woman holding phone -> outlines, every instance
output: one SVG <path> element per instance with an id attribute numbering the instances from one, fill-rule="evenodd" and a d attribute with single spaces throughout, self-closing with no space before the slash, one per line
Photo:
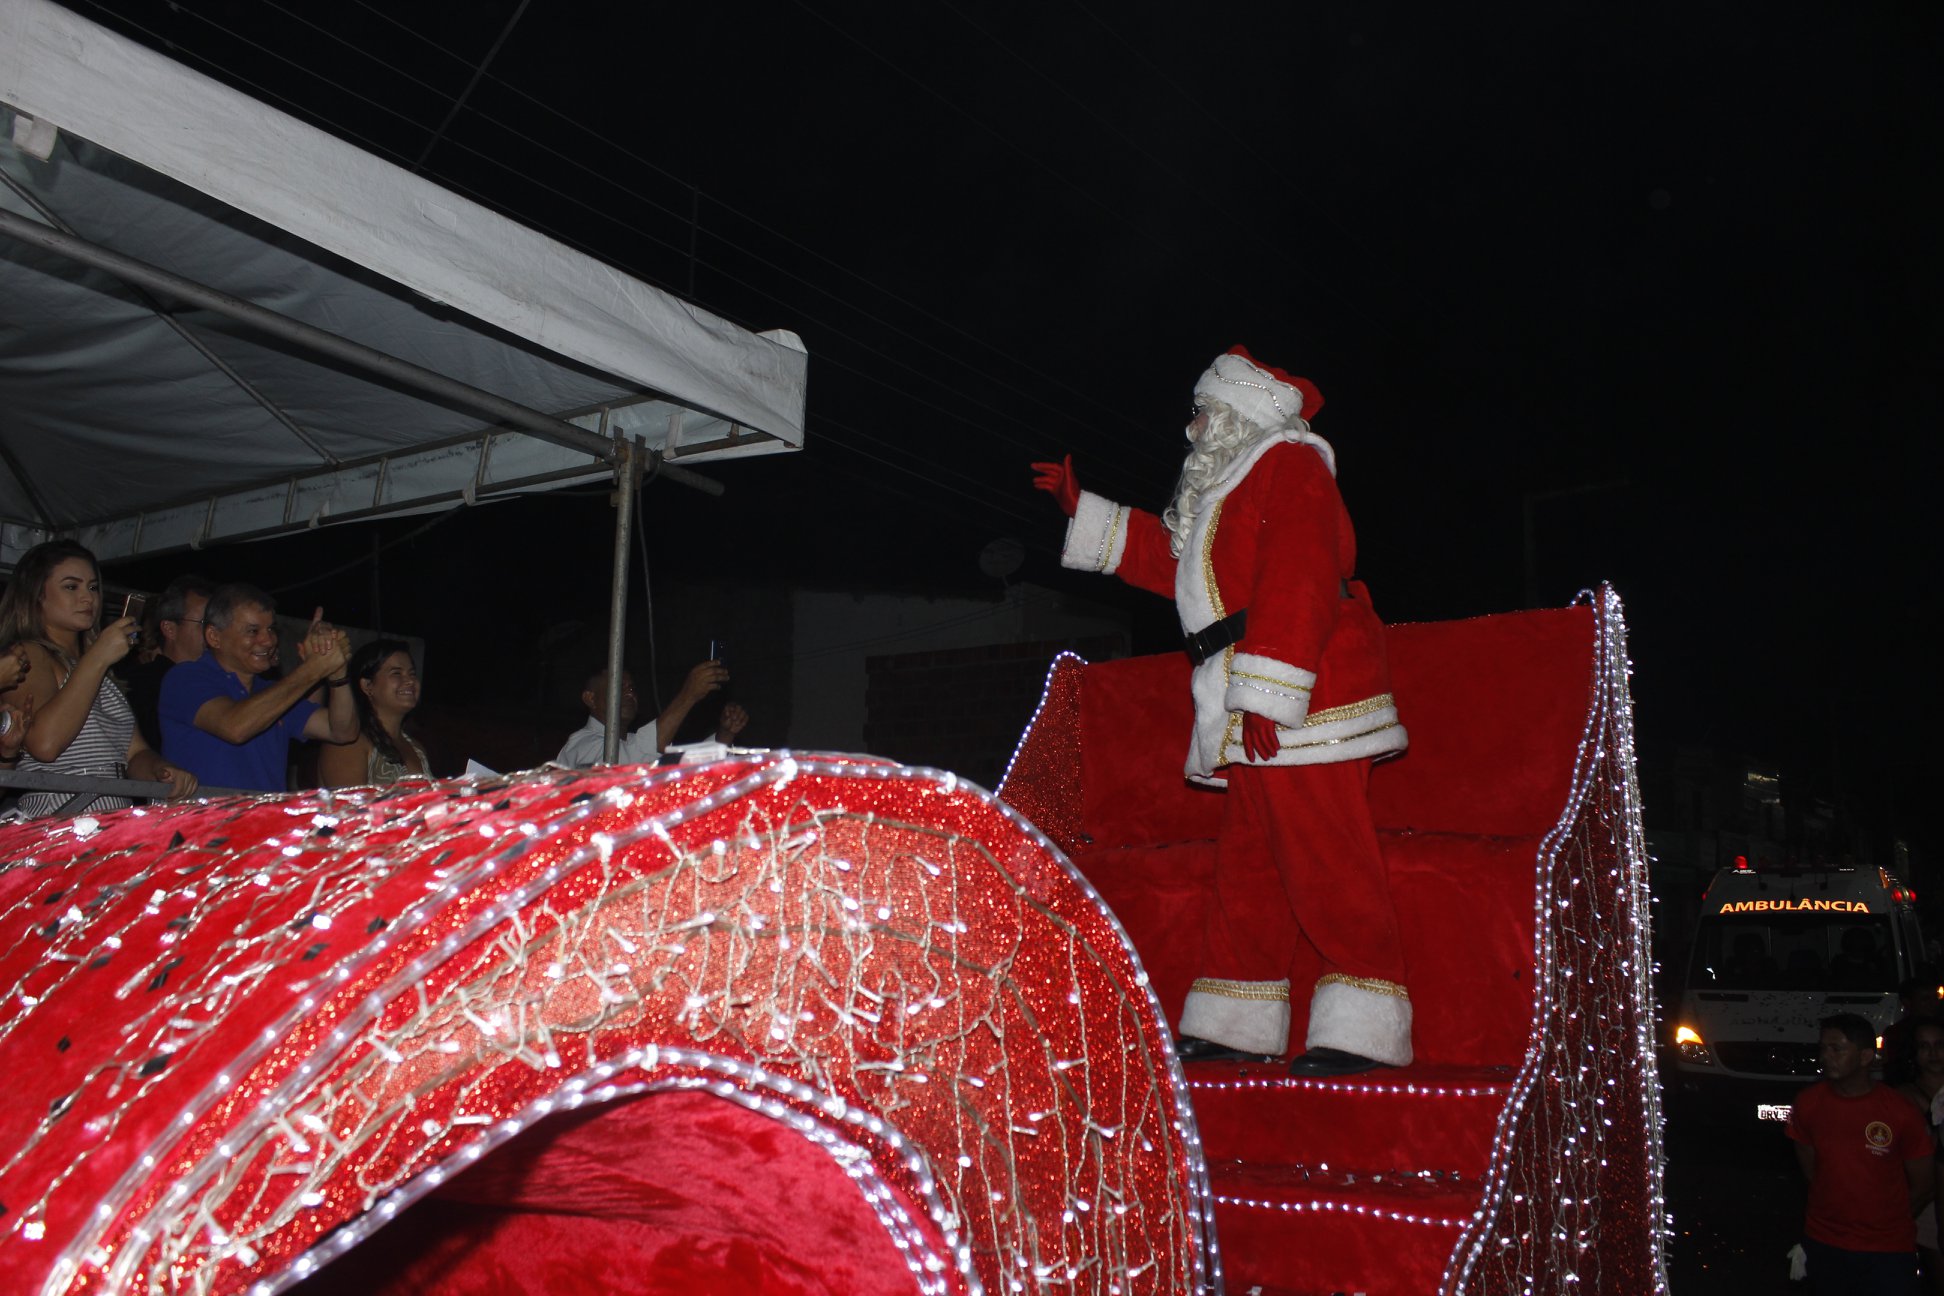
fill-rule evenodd
<path id="1" fill-rule="evenodd" d="M 0 600 L 0 651 L 23 649 L 28 672 L 0 696 L 0 702 L 28 706 L 32 718 L 20 756 L 19 770 L 167 782 L 171 800 L 191 795 L 197 787 L 195 776 L 163 760 L 137 733 L 132 710 L 107 671 L 129 653 L 137 621 L 126 615 L 100 627 L 101 593 L 97 562 L 89 550 L 73 541 L 58 540 L 36 546 L 20 558 Z M 29 818 L 51 815 L 74 795 L 68 792 L 29 792 L 20 799 L 20 812 Z M 91 814 L 130 806 L 127 798 L 103 796 L 86 807 Z"/>

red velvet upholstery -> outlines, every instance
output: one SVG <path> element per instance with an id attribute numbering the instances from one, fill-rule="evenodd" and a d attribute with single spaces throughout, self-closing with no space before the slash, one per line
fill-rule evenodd
<path id="1" fill-rule="evenodd" d="M 1533 866 L 1538 839 L 1385 832 L 1379 835 L 1392 878 L 1415 1013 L 1414 1043 L 1417 1056 L 1426 1063 L 1468 1066 L 1517 1065 L 1530 1030 Z M 1085 851 L 1078 862 L 1131 934 L 1165 1012 L 1176 1017 L 1202 961 L 1201 905 L 1212 884 L 1213 842 L 1195 841 L 1158 846 Z M 1292 999 L 1292 1038 L 1300 1041 L 1307 1024 L 1307 998 L 1299 993 Z M 1298 962 L 1292 977 L 1299 986 L 1308 984 L 1319 971 Z"/>
<path id="2" fill-rule="evenodd" d="M 1542 845 L 1570 805 L 1576 751 L 1604 695 L 1593 607 L 1578 607 L 1391 628 L 1388 645 L 1394 692 L 1412 743 L 1407 753 L 1374 766 L 1369 796 L 1398 911 L 1413 1005 L 1416 1064 L 1340 1082 L 1291 1081 L 1278 1064 L 1200 1064 L 1190 1070 L 1200 1129 L 1210 1160 L 1229 1287 L 1412 1294 L 1437 1290 L 1454 1246 L 1482 1201 L 1494 1135 L 1534 1041 L 1535 909 Z M 1191 980 L 1205 970 L 1200 936 L 1224 794 L 1187 785 L 1182 770 L 1190 723 L 1187 661 L 1181 653 L 1062 668 L 1002 795 L 1048 825 L 1127 927 L 1166 1013 L 1177 1018 Z M 1308 988 L 1320 968 L 1299 965 L 1292 968 L 1292 1041 L 1305 1038 Z"/>
<path id="3" fill-rule="evenodd" d="M 1086 851 L 1076 861 L 1130 934 L 1163 1010 L 1170 1021 L 1177 1019 L 1190 983 L 1199 973 L 1204 945 L 1202 911 L 1212 875 L 1215 848 L 1211 840 L 1197 840 L 1158 846 Z"/>
<path id="4" fill-rule="evenodd" d="M 1592 679 L 1594 613 L 1584 606 L 1391 628 L 1389 657 L 1398 706 L 1412 737 L 1408 752 L 1374 766 L 1370 797 L 1390 868 L 1409 965 L 1417 1056 L 1433 1064 L 1508 1065 L 1522 1055 L 1530 1025 L 1533 867 L 1539 840 L 1555 825 L 1568 798 L 1574 753 L 1586 722 Z M 1025 745 L 1005 796 L 1063 829 L 1078 864 L 1129 929 L 1167 1013 L 1176 1014 L 1201 964 L 1201 897 L 1206 893 L 1224 794 L 1186 783 L 1181 765 L 1190 721 L 1187 660 L 1179 653 L 1087 665 L 1078 675 L 1078 751 L 1073 750 L 1071 681 L 1049 690 L 1049 709 Z M 1049 785 L 1060 760 L 1080 762 L 1078 828 L 1070 824 L 1071 801 Z M 1291 1038 L 1302 1039 L 1307 1003 L 1296 994 Z M 1300 988 L 1315 972 L 1299 965 L 1292 976 Z"/>
<path id="5" fill-rule="evenodd" d="M 1406 1073 L 1384 1072 L 1353 1077 L 1330 1087 L 1291 1079 L 1280 1062 L 1195 1065 L 1190 1079 L 1199 1131 L 1212 1164 L 1245 1161 L 1256 1164 L 1348 1167 L 1389 1175 L 1427 1170 L 1479 1180 L 1486 1171 L 1495 1119 L 1510 1089 L 1510 1070 L 1414 1065 Z M 1290 1120 L 1293 1099 L 1300 1099 L 1304 1120 Z"/>
<path id="6" fill-rule="evenodd" d="M 1406 754 L 1377 763 L 1372 776 L 1371 807 L 1379 828 L 1507 836 L 1540 834 L 1552 827 L 1567 797 L 1573 751 L 1584 728 L 1590 696 L 1593 622 L 1591 608 L 1575 607 L 1390 628 L 1389 655 L 1394 691 L 1412 744 Z M 1087 665 L 1080 700 L 1082 849 L 1150 845 L 1214 837 L 1221 821 L 1220 793 L 1186 784 L 1182 770 L 1191 720 L 1186 656 L 1173 653 Z"/>
<path id="7" fill-rule="evenodd" d="M 1091 664 L 1086 668 L 1080 706 L 1081 750 L 1081 828 L 1091 849 L 1149 845 L 1212 838 L 1218 833 L 1223 808 L 1220 791 L 1187 784 L 1183 772 L 1192 724 L 1189 685 L 1191 665 L 1182 653 Z"/>
<path id="8" fill-rule="evenodd" d="M 1292 1294 L 1357 1292 L 1362 1296 L 1427 1296 L 1438 1291 L 1449 1253 L 1477 1195 L 1472 1186 L 1420 1181 L 1386 1184 L 1365 1179 L 1349 1186 L 1326 1175 L 1292 1173 L 1285 1168 L 1258 1167 L 1230 1183 L 1232 1190 L 1217 1213 L 1230 1293 L 1265 1287 Z M 1317 1201 L 1335 1202 L 1335 1208 L 1286 1210 L 1284 1206 L 1308 1206 Z M 1377 1211 L 1394 1212 L 1415 1218 L 1390 1218 Z"/>
<path id="9" fill-rule="evenodd" d="M 915 1278 L 856 1186 L 829 1156 L 792 1130 L 743 1106 L 703 1093 L 669 1092 L 551 1119 L 520 1136 L 295 1290 L 303 1296 L 654 1296 L 707 1292 L 719 1296 L 893 1296 L 915 1290 Z"/>
<path id="10" fill-rule="evenodd" d="M 1389 641 L 1393 688 L 1412 743 L 1403 755 L 1375 766 L 1371 787 L 1372 815 L 1380 828 L 1474 835 L 1538 836 L 1553 827 L 1567 801 L 1575 751 L 1586 725 L 1593 689 L 1594 613 L 1586 604 L 1571 607 L 1392 627 Z"/>

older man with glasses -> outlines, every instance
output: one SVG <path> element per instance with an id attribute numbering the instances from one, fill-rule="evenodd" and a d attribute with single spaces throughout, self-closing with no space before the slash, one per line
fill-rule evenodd
<path id="1" fill-rule="evenodd" d="M 163 679 L 175 665 L 199 659 L 204 653 L 203 614 L 215 586 L 203 577 L 191 574 L 176 578 L 164 590 L 154 606 L 152 624 L 157 651 L 145 661 L 127 657 L 120 675 L 123 691 L 135 713 L 140 733 L 152 749 L 161 751 L 161 736 L 158 712 Z"/>

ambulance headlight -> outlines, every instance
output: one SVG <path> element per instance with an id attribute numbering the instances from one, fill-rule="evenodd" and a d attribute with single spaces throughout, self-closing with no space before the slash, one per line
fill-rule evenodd
<path id="1" fill-rule="evenodd" d="M 1711 1065 L 1715 1062 L 1711 1052 L 1698 1032 L 1688 1025 L 1683 1024 L 1676 1027 L 1674 1038 L 1677 1053 L 1682 1060 L 1698 1064 Z"/>

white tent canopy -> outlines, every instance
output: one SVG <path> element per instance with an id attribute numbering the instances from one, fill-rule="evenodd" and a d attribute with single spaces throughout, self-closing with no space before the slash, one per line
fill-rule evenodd
<path id="1" fill-rule="evenodd" d="M 613 477 L 613 437 L 636 439 L 674 465 L 801 448 L 808 359 L 795 335 L 743 330 L 41 0 L 0 0 L 0 565 L 55 532 L 76 536 L 106 560 Z M 492 416 L 452 395 L 422 395 L 400 374 L 377 375 L 142 280 L 115 258 L 152 267 L 600 435 Z M 68 237 L 109 259 L 88 262 L 48 244 Z"/>

